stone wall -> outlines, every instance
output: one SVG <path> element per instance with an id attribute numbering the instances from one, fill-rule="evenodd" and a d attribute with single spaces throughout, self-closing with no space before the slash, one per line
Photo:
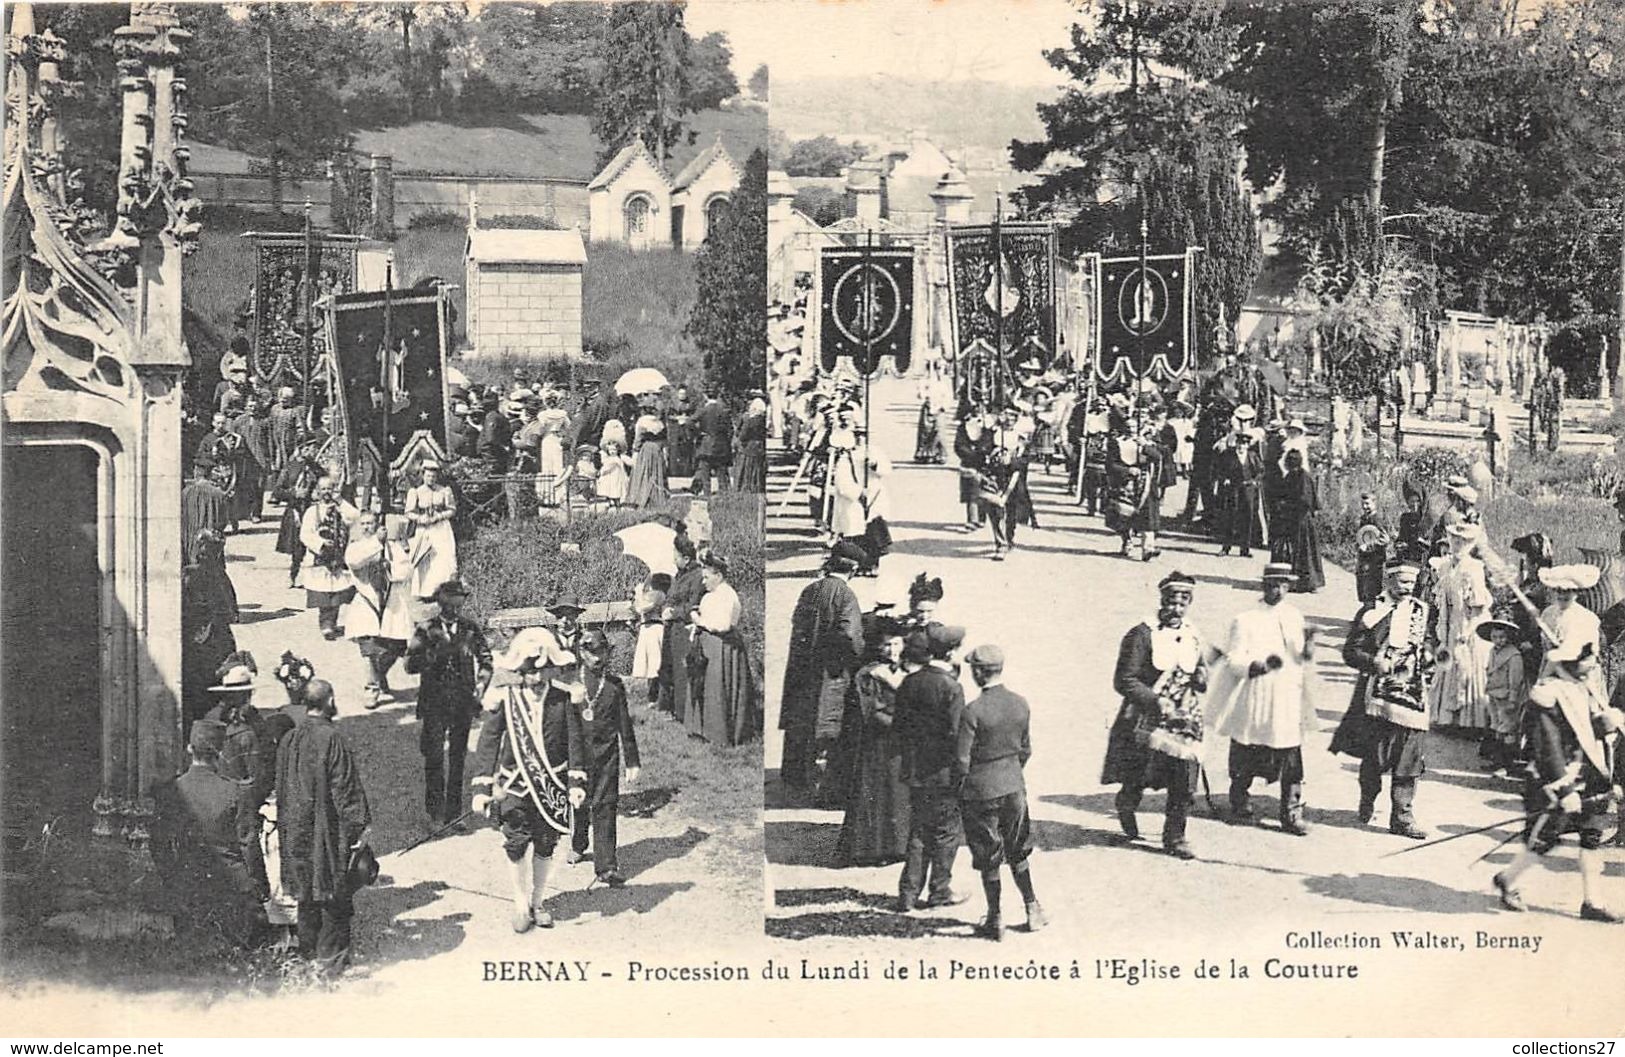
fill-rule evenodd
<path id="1" fill-rule="evenodd" d="M 572 357 L 580 355 L 582 346 L 582 270 L 579 266 L 523 263 L 480 263 L 474 289 L 469 291 L 470 331 L 474 353 L 482 355 L 520 354 L 553 357 Z"/>

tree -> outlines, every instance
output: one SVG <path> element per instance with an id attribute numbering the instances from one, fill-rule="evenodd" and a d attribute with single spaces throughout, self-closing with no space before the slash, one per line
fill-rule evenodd
<path id="1" fill-rule="evenodd" d="M 697 294 L 685 332 L 701 353 L 707 380 L 736 395 L 763 387 L 765 376 L 767 241 L 766 187 L 767 165 L 765 153 L 757 148 L 746 161 L 743 180 L 695 258 Z"/>
<path id="2" fill-rule="evenodd" d="M 714 31 L 691 43 L 689 51 L 689 93 L 686 101 L 689 108 L 698 111 L 716 109 L 726 100 L 739 94 L 739 86 L 732 69 L 732 52 L 726 33 Z"/>
<path id="3" fill-rule="evenodd" d="M 468 77 L 460 102 L 465 113 L 475 116 L 522 111 L 593 114 L 593 97 L 602 75 L 607 10 L 602 3 L 567 1 L 549 4 L 513 2 L 485 5 L 472 25 L 473 48 L 479 68 Z"/>
<path id="4" fill-rule="evenodd" d="M 753 96 L 764 101 L 768 99 L 770 90 L 770 74 L 768 65 L 764 63 L 758 65 L 752 73 L 748 81 L 748 89 Z"/>
<path id="5" fill-rule="evenodd" d="M 1419 36 L 1419 0 L 1328 0 L 1308 5 L 1290 0 L 1265 0 L 1233 7 L 1225 22 L 1239 32 L 1236 44 L 1238 59 L 1221 80 L 1248 100 L 1249 109 L 1241 136 L 1247 159 L 1246 176 L 1255 188 L 1269 188 L 1281 182 L 1282 192 L 1269 211 L 1283 222 L 1289 248 L 1302 258 L 1341 201 L 1362 196 L 1373 213 L 1381 215 L 1390 125 L 1401 102 L 1412 46 Z"/>
<path id="6" fill-rule="evenodd" d="M 596 89 L 593 130 L 600 144 L 599 168 L 634 139 L 640 139 L 665 169 L 671 147 L 687 135 L 692 143 L 693 135 L 686 130 L 683 119 L 689 108 L 689 38 L 684 28 L 684 4 L 660 2 L 623 2 L 610 6 L 604 40 L 604 53 L 616 59 L 604 65 Z"/>
<path id="7" fill-rule="evenodd" d="M 1241 97 L 1221 83 L 1229 68 L 1239 30 L 1225 20 L 1223 0 L 1107 0 L 1094 7 L 1094 20 L 1072 26 L 1069 47 L 1046 52 L 1047 61 L 1072 79 L 1056 101 L 1038 106 L 1047 138 L 1010 144 L 1015 167 L 1041 173 L 1038 181 L 1019 192 L 1024 211 L 1060 220 L 1063 249 L 1129 253 L 1139 248 L 1139 188 L 1144 190 L 1149 241 L 1153 252 L 1182 252 L 1187 245 L 1203 245 L 1196 276 L 1197 341 L 1209 341 L 1221 307 L 1233 323 L 1261 265 L 1261 250 L 1250 200 L 1238 182 L 1234 133 L 1243 110 Z"/>
<path id="8" fill-rule="evenodd" d="M 793 208 L 806 216 L 821 227 L 828 226 L 848 215 L 846 195 L 839 190 L 820 186 L 809 186 L 797 190 L 793 202 Z"/>
<path id="9" fill-rule="evenodd" d="M 835 177 L 841 175 L 847 166 L 863 157 L 866 152 L 864 147 L 858 143 L 842 144 L 830 135 L 820 135 L 809 139 L 797 141 L 790 148 L 783 161 L 783 167 L 788 175 L 811 177 Z"/>

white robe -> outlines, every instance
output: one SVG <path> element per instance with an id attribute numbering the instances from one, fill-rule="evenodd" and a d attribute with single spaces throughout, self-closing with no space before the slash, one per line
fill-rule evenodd
<path id="1" fill-rule="evenodd" d="M 1305 633 L 1303 614 L 1286 600 L 1272 606 L 1263 603 L 1236 616 L 1231 624 L 1224 656 L 1211 683 L 1205 713 L 1218 733 L 1241 744 L 1279 748 L 1301 747 L 1311 713 L 1306 688 L 1306 672 L 1303 660 Z M 1278 657 L 1280 665 L 1261 675 L 1248 678 L 1248 670 L 1254 661 L 1267 661 Z"/>
<path id="2" fill-rule="evenodd" d="M 327 542 L 320 535 L 322 521 L 326 513 L 323 503 L 312 503 L 305 511 L 301 520 L 300 541 L 310 553 L 312 561 L 301 570 L 298 581 L 299 586 L 311 591 L 326 592 L 341 592 L 352 586 L 353 580 L 347 568 L 336 572 L 318 564 L 314 560 Z M 353 525 L 359 516 L 358 509 L 339 499 L 336 504 L 346 525 Z"/>

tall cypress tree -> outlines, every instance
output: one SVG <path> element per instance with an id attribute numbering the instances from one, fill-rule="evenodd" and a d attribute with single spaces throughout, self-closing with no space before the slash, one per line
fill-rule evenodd
<path id="1" fill-rule="evenodd" d="M 757 148 L 745 164 L 744 178 L 695 258 L 697 294 L 685 333 L 701 352 L 707 380 L 736 395 L 764 387 L 766 375 L 767 165 L 765 152 Z"/>
<path id="2" fill-rule="evenodd" d="M 689 54 L 691 43 L 684 25 L 684 5 L 679 2 L 645 2 L 615 3 L 609 11 L 602 52 L 613 59 L 605 63 L 597 91 L 593 128 L 600 144 L 599 167 L 637 138 L 666 166 L 671 147 L 686 134 L 683 119 L 690 109 Z"/>

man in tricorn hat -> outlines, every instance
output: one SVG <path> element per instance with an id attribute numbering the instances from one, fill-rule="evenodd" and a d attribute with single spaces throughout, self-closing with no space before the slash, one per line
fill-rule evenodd
<path id="1" fill-rule="evenodd" d="M 1002 939 L 1000 867 L 1008 864 L 1024 903 L 1028 932 L 1039 931 L 1048 921 L 1037 900 L 1030 872 L 1030 858 L 1033 848 L 1023 769 L 1031 754 L 1030 709 L 1026 699 L 1003 686 L 1004 652 L 997 645 L 980 645 L 965 657 L 981 693 L 965 707 L 958 729 L 954 776 L 959 787 L 961 819 L 974 866 L 980 872 L 988 911 L 976 934 L 995 941 Z"/>
<path id="2" fill-rule="evenodd" d="M 1185 620 L 1194 595 L 1194 579 L 1176 570 L 1159 583 L 1160 600 L 1154 627 L 1149 620 L 1136 625 L 1122 639 L 1112 685 L 1124 701 L 1111 729 L 1102 776 L 1103 784 L 1121 783 L 1115 804 L 1124 834 L 1130 841 L 1140 838 L 1136 812 L 1146 789 L 1167 789 L 1162 841 L 1167 852 L 1182 859 L 1195 858 L 1186 838 L 1186 822 L 1200 777 L 1203 730 L 1201 696 L 1207 689 L 1207 649 L 1198 631 Z"/>
<path id="3" fill-rule="evenodd" d="M 930 660 L 926 667 L 902 680 L 894 700 L 894 734 L 901 746 L 901 777 L 910 789 L 911 819 L 906 861 L 899 883 L 897 912 L 958 905 L 969 898 L 952 890 L 952 865 L 964 833 L 953 771 L 958 755 L 958 738 L 965 702 L 953 661 L 965 635 L 963 628 L 932 623 L 925 631 Z"/>
<path id="4" fill-rule="evenodd" d="M 570 704 L 577 711 L 586 755 L 587 800 L 574 814 L 571 850 L 566 862 L 580 862 L 587 856 L 590 833 L 596 879 L 615 888 L 626 883 L 618 865 L 616 817 L 622 771 L 629 785 L 636 782 L 640 773 L 640 755 L 623 682 L 609 670 L 611 645 L 603 629 L 593 628 L 581 634 L 575 651 L 579 667 L 577 677 L 586 692 L 584 699 Z"/>
<path id="5" fill-rule="evenodd" d="M 582 813 L 586 803 L 589 753 L 582 713 L 595 709 L 591 692 L 583 681 L 574 655 L 560 646 L 550 629 L 535 627 L 517 635 L 497 663 L 520 676 L 520 685 L 511 686 L 487 715 L 476 752 L 473 809 L 492 818 L 502 832 L 504 852 L 511 869 L 512 928 L 521 934 L 534 926 L 549 928 L 555 923 L 545 904 L 545 893 L 559 836 L 572 831 L 572 812 Z M 527 849 L 533 851 L 529 866 L 525 862 Z"/>
<path id="6" fill-rule="evenodd" d="M 1426 692 L 1438 644 L 1430 605 L 1414 595 L 1420 567 L 1403 557 L 1388 564 L 1384 592 L 1357 612 L 1342 650 L 1343 661 L 1359 673 L 1349 706 L 1329 749 L 1361 759 L 1359 817 L 1363 824 L 1372 819 L 1385 774 L 1390 775 L 1390 833 L 1418 840 L 1427 836 L 1415 823 L 1414 802 L 1418 780 L 1425 770 L 1426 733 L 1430 726 Z"/>
<path id="7" fill-rule="evenodd" d="M 865 654 L 861 607 L 848 581 L 868 556 L 855 544 L 841 540 L 831 548 L 820 578 L 804 587 L 793 610 L 779 721 L 784 738 L 780 775 L 785 785 L 797 790 L 809 790 L 816 780 L 818 755 L 838 738 L 850 683 Z"/>
<path id="8" fill-rule="evenodd" d="M 492 674 L 492 656 L 483 631 L 477 622 L 461 613 L 468 593 L 461 581 L 451 580 L 440 585 L 434 596 L 440 612 L 417 625 L 407 646 L 406 670 L 421 677 L 416 706 L 420 727 L 419 747 L 424 759 L 425 807 L 431 827 L 450 822 L 461 816 L 463 773 L 472 718 L 480 711 L 479 701 Z"/>
<path id="9" fill-rule="evenodd" d="M 1612 776 L 1613 757 L 1625 719 L 1619 710 L 1608 706 L 1596 693 L 1593 672 L 1597 665 L 1595 643 L 1578 635 L 1562 639 L 1547 651 L 1541 676 L 1530 694 L 1524 728 L 1532 756 L 1523 799 L 1527 816 L 1523 847 L 1512 863 L 1492 878 L 1504 907 L 1515 912 L 1527 909 L 1517 879 L 1539 858 L 1548 854 L 1567 831 L 1578 834 L 1582 920 L 1619 923 L 1623 916 L 1599 903 L 1604 867 L 1599 851 L 1606 828 L 1611 802 L 1621 796 Z"/>
<path id="10" fill-rule="evenodd" d="M 1311 712 L 1305 685 L 1306 667 L 1314 649 L 1314 632 L 1306 630 L 1302 613 L 1284 599 L 1287 588 L 1298 579 L 1290 564 L 1270 563 L 1263 569 L 1261 603 L 1233 618 L 1223 661 L 1213 682 L 1213 725 L 1231 741 L 1228 764 L 1230 778 L 1229 797 L 1233 820 L 1244 823 L 1254 822 L 1249 787 L 1257 777 L 1280 784 L 1279 818 L 1283 832 L 1303 836 L 1310 830 L 1304 818 L 1302 742 Z"/>

